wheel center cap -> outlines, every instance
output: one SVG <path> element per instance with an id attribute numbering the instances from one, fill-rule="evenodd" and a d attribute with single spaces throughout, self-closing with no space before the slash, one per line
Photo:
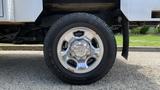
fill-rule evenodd
<path id="1" fill-rule="evenodd" d="M 73 43 L 71 45 L 71 49 L 70 47 L 71 51 L 71 55 L 74 57 L 82 58 L 83 57 L 88 56 L 86 55 L 90 54 L 90 46 L 88 42 L 84 40 L 77 40 L 73 41 Z"/>

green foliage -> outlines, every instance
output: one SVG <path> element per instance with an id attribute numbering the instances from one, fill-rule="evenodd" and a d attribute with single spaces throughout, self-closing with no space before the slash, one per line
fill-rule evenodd
<path id="1" fill-rule="evenodd" d="M 140 30 L 140 34 L 147 34 L 147 32 L 149 29 L 149 27 L 147 26 L 143 26 Z"/>
<path id="2" fill-rule="evenodd" d="M 160 27 L 157 28 L 157 33 L 159 33 L 160 35 Z"/>
<path id="3" fill-rule="evenodd" d="M 158 33 L 159 35 L 160 31 L 160 27 L 156 28 L 155 27 L 143 26 L 144 27 L 139 27 L 131 29 L 130 32 L 131 34 L 135 35 L 139 35 L 152 34 L 157 34 Z"/>
<path id="4" fill-rule="evenodd" d="M 158 33 L 160 33 L 160 27 L 158 30 Z"/>
<path id="5" fill-rule="evenodd" d="M 155 34 L 159 33 L 159 29 L 154 27 L 150 27 L 150 28 L 147 33 L 148 34 Z"/>
<path id="6" fill-rule="evenodd" d="M 136 27 L 138 28 L 134 28 L 130 31 L 131 33 L 132 34 L 136 34 L 134 35 L 140 34 L 140 27 Z"/>

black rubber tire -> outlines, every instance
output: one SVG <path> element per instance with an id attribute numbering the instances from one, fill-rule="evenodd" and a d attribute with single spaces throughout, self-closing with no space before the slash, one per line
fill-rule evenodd
<path id="1" fill-rule="evenodd" d="M 106 25 L 104 21 L 97 17 L 93 15 L 85 13 L 71 13 L 73 14 L 69 14 L 61 18 L 56 22 L 53 25 L 46 36 L 44 43 L 44 55 L 45 61 L 47 65 L 53 72 L 53 73 L 63 81 L 67 83 L 74 84 L 89 84 L 94 82 L 100 79 L 106 75 L 109 71 L 113 65 L 115 61 L 116 53 L 116 45 L 114 36 L 112 32 L 108 26 Z M 101 38 L 104 45 L 104 54 L 102 59 L 99 65 L 93 70 L 87 73 L 82 74 L 78 74 L 71 72 L 63 67 L 60 62 L 57 55 L 57 45 L 60 38 L 63 34 L 64 33 L 71 28 L 75 27 L 77 26 L 88 27 L 95 31 L 100 37 Z"/>

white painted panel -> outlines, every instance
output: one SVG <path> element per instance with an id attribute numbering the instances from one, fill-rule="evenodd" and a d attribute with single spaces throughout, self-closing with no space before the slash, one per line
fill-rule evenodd
<path id="1" fill-rule="evenodd" d="M 3 15 L 3 4 L 2 0 L 0 0 L 0 17 L 4 16 Z"/>
<path id="2" fill-rule="evenodd" d="M 0 21 L 1 22 L 34 22 L 38 17 L 41 13 L 43 8 L 42 0 L 3 0 L 3 10 L 3 15 L 5 16 L 1 17 L 0 17 Z M 0 8 L 1 9 L 2 8 L 1 6 L 2 3 L 0 3 Z M 2 12 L 1 10 L 0 11 L 0 15 L 1 16 L 1 12 Z M 2 0 L 0 0 L 0 2 L 1 2 Z"/>
<path id="3" fill-rule="evenodd" d="M 3 13 L 3 17 L 0 17 L 0 22 L 13 22 L 14 20 L 14 7 L 13 9 L 14 5 L 13 7 L 14 3 L 13 5 L 13 0 L 3 0 L 3 4 L 2 2 L 3 6 L 3 11 L 2 9 Z"/>
<path id="4" fill-rule="evenodd" d="M 42 11 L 43 7 L 42 0 L 15 0 L 15 21 L 18 22 L 34 22 L 38 17 Z"/>
<path id="5" fill-rule="evenodd" d="M 123 13 L 129 20 L 130 21 L 160 21 L 160 18 L 152 18 L 152 11 L 156 11 L 154 10 L 158 11 L 156 10 L 160 11 L 160 0 L 121 0 L 121 9 Z"/>

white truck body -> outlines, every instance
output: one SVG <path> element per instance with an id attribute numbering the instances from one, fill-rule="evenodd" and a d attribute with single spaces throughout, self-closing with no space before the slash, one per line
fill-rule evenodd
<path id="1" fill-rule="evenodd" d="M 34 22 L 40 14 L 42 12 L 43 6 L 42 0 L 0 0 L 0 21 L 3 22 Z"/>
<path id="2" fill-rule="evenodd" d="M 121 0 L 121 10 L 126 17 L 127 17 L 129 21 L 160 21 L 160 18 L 152 18 L 152 12 L 155 11 L 160 11 L 160 0 Z"/>
<path id="3" fill-rule="evenodd" d="M 0 0 L 0 22 L 34 22 L 38 17 L 41 13 L 43 9 L 43 1 L 41 0 Z M 121 10 L 126 17 L 127 17 L 129 21 L 160 21 L 160 18 L 152 18 L 152 11 L 160 11 L 160 0 L 121 0 L 120 3 Z"/>

